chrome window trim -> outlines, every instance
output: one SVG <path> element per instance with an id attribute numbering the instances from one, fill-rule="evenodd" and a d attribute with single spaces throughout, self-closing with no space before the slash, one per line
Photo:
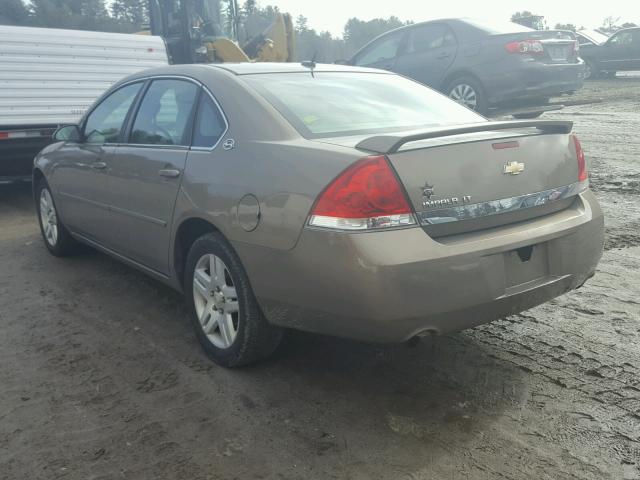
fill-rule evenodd
<path id="1" fill-rule="evenodd" d="M 190 147 L 189 146 L 179 145 L 152 144 L 143 144 L 121 143 L 115 144 L 108 144 L 111 146 L 121 147 L 142 148 L 155 148 L 165 150 L 169 150 L 188 151 Z"/>
<path id="2" fill-rule="evenodd" d="M 588 188 L 588 181 L 583 182 L 576 182 L 571 184 L 550 189 L 539 192 L 512 197 L 465 205 L 459 205 L 446 208 L 437 208 L 417 212 L 419 223 L 423 226 L 433 225 L 470 220 L 507 213 L 513 212 L 557 202 L 579 194 Z"/>
<path id="3" fill-rule="evenodd" d="M 179 79 L 189 81 L 199 86 L 211 98 L 218 109 L 225 124 L 225 128 L 216 143 L 211 147 L 194 147 L 190 145 L 158 145 L 152 144 L 150 145 L 114 143 L 99 145 L 122 146 L 143 146 L 147 148 L 154 147 L 183 147 L 180 149 L 202 151 L 213 151 L 219 144 L 229 130 L 229 123 L 225 112 L 216 98 L 207 87 L 200 81 L 191 77 L 179 75 L 169 75 L 163 74 L 161 75 L 153 75 L 135 78 L 117 85 L 104 94 L 100 99 L 100 104 L 102 99 L 119 89 L 133 83 L 165 79 Z M 83 124 L 85 118 L 90 114 L 90 110 L 82 119 L 81 124 Z M 195 120 L 193 126 L 195 129 Z"/>

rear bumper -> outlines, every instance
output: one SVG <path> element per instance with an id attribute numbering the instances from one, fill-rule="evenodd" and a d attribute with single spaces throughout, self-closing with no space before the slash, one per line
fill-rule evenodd
<path id="1" fill-rule="evenodd" d="M 511 102 L 516 103 L 527 103 L 527 101 L 542 99 L 560 95 L 576 91 L 583 87 L 584 79 L 584 63 L 581 59 L 578 63 L 568 64 L 545 64 L 537 62 L 522 62 L 516 67 L 489 74 L 483 81 L 491 105 L 498 105 Z"/>
<path id="2" fill-rule="evenodd" d="M 245 265 L 262 309 L 270 322 L 287 327 L 370 341 L 391 342 L 403 341 L 421 333 L 443 333 L 468 328 L 531 308 L 579 286 L 593 274 L 602 253 L 603 239 L 603 216 L 593 194 L 586 190 L 568 209 L 543 217 L 502 228 L 432 240 L 420 227 L 383 232 L 347 234 L 305 228 L 295 249 L 285 252 L 277 252 L 240 245 L 236 247 Z M 515 249 L 535 245 L 530 262 L 514 261 Z"/>

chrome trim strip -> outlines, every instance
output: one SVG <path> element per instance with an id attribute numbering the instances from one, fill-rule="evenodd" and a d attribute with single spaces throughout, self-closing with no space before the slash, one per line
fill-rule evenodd
<path id="1" fill-rule="evenodd" d="M 135 218 L 141 220 L 149 222 L 163 227 L 167 227 L 167 222 L 157 218 L 148 216 L 143 214 L 126 209 L 110 205 L 108 209 L 112 212 L 117 213 Z"/>
<path id="2" fill-rule="evenodd" d="M 435 209 L 417 212 L 419 223 L 424 226 L 476 219 L 544 205 L 555 202 L 577 195 L 588 188 L 588 182 L 584 181 L 558 187 L 544 191 L 507 198 L 466 205 L 460 205 L 447 208 Z"/>
<path id="3" fill-rule="evenodd" d="M 78 123 L 79 128 L 83 128 L 86 119 L 93 111 L 104 100 L 112 93 L 121 88 L 137 82 L 146 82 L 147 80 L 178 79 L 186 80 L 199 86 L 207 93 L 217 107 L 225 123 L 225 129 L 220 136 L 216 143 L 211 147 L 196 147 L 179 145 L 183 149 L 190 150 L 213 151 L 222 140 L 229 130 L 229 125 L 227 117 L 223 109 L 217 99 L 205 84 L 201 81 L 195 78 L 182 75 L 160 74 L 158 75 L 152 75 L 144 76 L 125 81 L 112 86 L 98 98 L 84 114 Z M 141 146 L 138 144 L 130 144 L 106 143 L 98 145 L 114 145 Z M 143 145 L 147 147 L 157 147 L 160 145 Z M 194 124 L 191 128 L 195 128 Z"/>
<path id="4" fill-rule="evenodd" d="M 104 203 L 99 202 L 83 197 L 78 196 L 58 190 L 58 194 L 63 197 L 80 202 L 86 203 L 107 211 L 110 211 L 109 205 Z"/>
<path id="5" fill-rule="evenodd" d="M 167 227 L 167 222 L 163 220 L 159 219 L 118 207 L 106 204 L 64 192 L 58 191 L 58 195 L 81 202 L 87 203 L 106 211 L 118 213 L 142 220 L 164 227 Z"/>

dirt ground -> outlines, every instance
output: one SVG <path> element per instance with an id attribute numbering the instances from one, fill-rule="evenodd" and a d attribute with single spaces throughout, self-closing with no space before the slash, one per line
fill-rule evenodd
<path id="1" fill-rule="evenodd" d="M 66 260 L 50 257 L 41 243 L 27 187 L 0 187 L 0 479 L 9 479 L 429 479 L 640 479 L 640 78 L 591 82 L 577 97 L 605 99 L 603 103 L 568 108 L 545 117 L 574 120 L 590 162 L 592 185 L 607 215 L 606 251 L 597 274 L 587 285 L 548 304 L 474 330 L 422 341 L 417 345 L 379 346 L 298 333 L 291 334 L 273 359 L 255 367 L 231 371 L 214 366 L 197 347 L 180 295 L 103 255 L 91 251 Z"/>

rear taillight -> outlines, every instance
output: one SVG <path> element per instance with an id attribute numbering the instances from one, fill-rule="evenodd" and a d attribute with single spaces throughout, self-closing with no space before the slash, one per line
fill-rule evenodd
<path id="1" fill-rule="evenodd" d="M 577 158 L 578 168 L 578 181 L 583 182 L 588 181 L 588 174 L 586 164 L 585 155 L 578 138 L 575 134 L 571 135 L 574 143 Z"/>
<path id="2" fill-rule="evenodd" d="M 372 156 L 361 159 L 346 169 L 325 188 L 316 201 L 311 211 L 309 225 L 319 227 L 344 230 L 365 230 L 416 225 L 415 217 L 398 180 L 384 156 Z"/>
<path id="3" fill-rule="evenodd" d="M 543 44 L 537 40 L 525 40 L 521 41 L 514 41 L 506 44 L 505 47 L 506 51 L 513 54 L 520 54 L 539 55 L 543 54 L 544 50 Z"/>

